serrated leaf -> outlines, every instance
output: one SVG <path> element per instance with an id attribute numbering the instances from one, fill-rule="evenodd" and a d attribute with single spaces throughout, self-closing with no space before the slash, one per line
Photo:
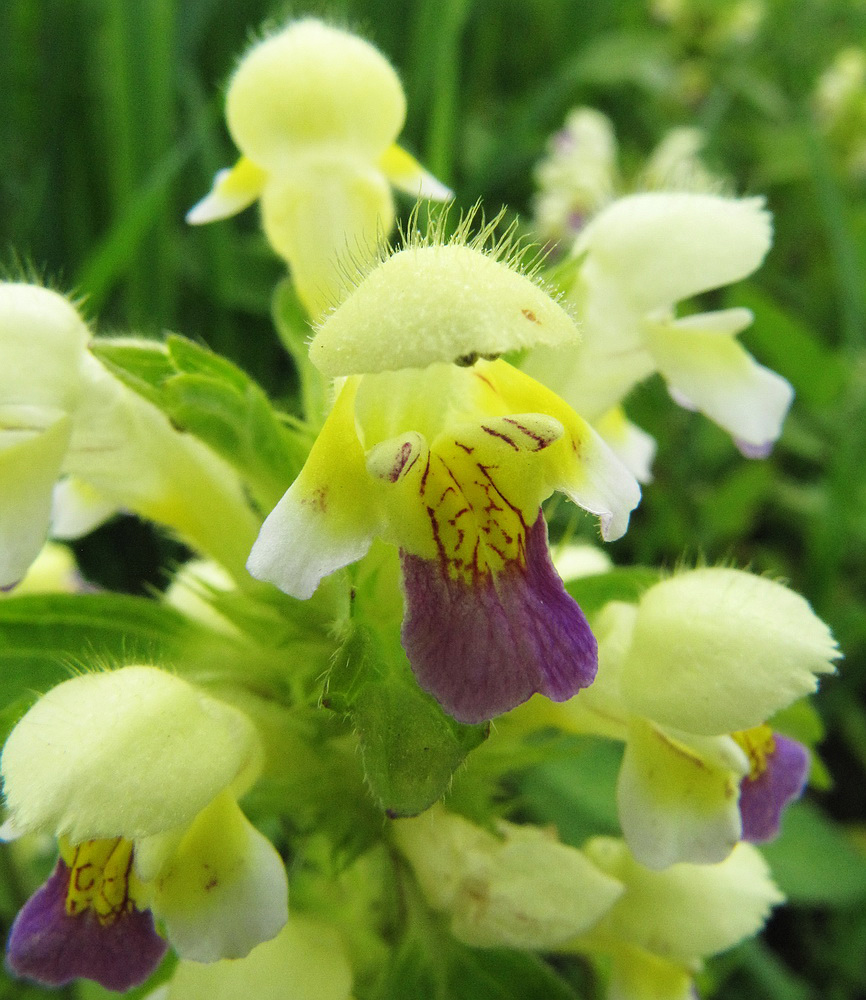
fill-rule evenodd
<path id="1" fill-rule="evenodd" d="M 377 685 L 365 684 L 352 710 L 353 721 L 359 733 L 363 764 L 368 785 L 384 810 L 392 817 L 417 815 L 442 797 L 449 785 L 453 773 L 471 749 L 484 739 L 482 728 L 461 726 L 450 719 L 433 700 L 418 689 L 405 684 L 384 681 Z"/>
<path id="2" fill-rule="evenodd" d="M 407 934 L 394 951 L 374 994 L 377 1000 L 505 1000 L 577 1000 L 579 995 L 541 958 L 534 954 L 501 948 L 481 949 L 470 948 L 453 938 L 441 918 L 427 913 L 418 926 Z"/>
<path id="3" fill-rule="evenodd" d="M 96 339 L 90 346 L 91 353 L 101 361 L 111 373 L 131 389 L 158 406 L 160 406 L 162 383 L 176 371 L 164 345 L 158 342 L 136 341 L 113 341 Z"/>
<path id="4" fill-rule="evenodd" d="M 217 381 L 233 385 L 238 392 L 243 393 L 252 380 L 242 370 L 231 362 L 207 348 L 177 334 L 170 334 L 166 340 L 166 348 L 177 373 L 207 376 Z"/>
<path id="5" fill-rule="evenodd" d="M 424 943 L 414 938 L 408 938 L 392 954 L 391 960 L 385 969 L 375 991 L 375 1000 L 406 1000 L 410 998 L 424 998 L 428 1000 L 445 1000 L 443 992 L 444 987 L 442 970 L 430 962 Z"/>
<path id="6" fill-rule="evenodd" d="M 263 512 L 270 511 L 300 471 L 312 442 L 308 436 L 284 426 L 262 389 L 241 369 L 228 360 L 204 347 L 178 335 L 169 335 L 165 346 L 145 343 L 97 342 L 94 352 L 121 381 L 161 409 L 178 429 L 193 434 L 233 466 L 247 482 Z"/>
<path id="7" fill-rule="evenodd" d="M 237 469 L 255 488 L 257 496 L 269 511 L 289 486 L 303 465 L 307 450 L 298 437 L 285 429 L 277 422 L 266 400 L 252 383 L 242 392 L 227 384 L 205 375 L 174 375 L 164 386 L 164 409 L 176 427 L 197 436 Z"/>
<path id="8" fill-rule="evenodd" d="M 348 714 L 359 738 L 366 781 L 374 797 L 384 811 L 393 816 L 409 816 L 418 814 L 442 797 L 450 784 L 453 773 L 469 752 L 486 738 L 488 727 L 463 725 L 450 718 L 434 699 L 417 687 L 402 650 L 383 646 L 371 629 L 355 622 L 350 627 L 329 674 L 324 704 L 333 709 Z"/>
<path id="9" fill-rule="evenodd" d="M 323 702 L 326 707 L 340 713 L 350 712 L 357 700 L 365 684 L 379 680 L 382 676 L 382 654 L 369 629 L 352 625 L 348 630 L 336 654 L 327 678 Z"/>
<path id="10" fill-rule="evenodd" d="M 657 570 L 646 567 L 635 566 L 628 568 L 616 568 L 608 572 L 582 577 L 565 583 L 566 590 L 577 602 L 588 617 L 592 617 L 609 601 L 616 601 L 636 602 L 644 591 L 661 579 L 661 573 Z"/>

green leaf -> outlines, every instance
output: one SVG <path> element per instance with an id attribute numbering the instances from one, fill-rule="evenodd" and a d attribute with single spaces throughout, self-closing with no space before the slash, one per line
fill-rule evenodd
<path id="1" fill-rule="evenodd" d="M 761 848 L 769 863 L 775 880 L 791 903 L 804 905 L 851 906 L 866 902 L 866 857 L 847 838 L 840 827 L 833 823 L 814 804 L 804 801 L 793 805 L 787 810 L 783 820 L 783 832 L 779 839 Z"/>
<path id="2" fill-rule="evenodd" d="M 164 663 L 172 665 L 198 641 L 211 634 L 171 607 L 143 598 L 105 593 L 101 594 L 53 594 L 12 597 L 0 601 L 0 705 L 27 707 L 25 691 L 42 692 L 70 676 L 74 670 L 110 665 L 141 663 Z"/>
<path id="3" fill-rule="evenodd" d="M 435 963 L 431 962 L 424 942 L 410 936 L 403 941 L 392 953 L 392 957 L 384 971 L 375 991 L 375 1000 L 407 1000 L 407 998 L 423 998 L 431 1000 L 447 1000 L 442 980 L 441 959 Z"/>
<path id="4" fill-rule="evenodd" d="M 618 743 L 593 737 L 558 736 L 557 741 L 564 756 L 528 770 L 520 777 L 520 791 L 534 821 L 542 825 L 553 824 L 564 842 L 579 848 L 589 836 L 619 833 L 615 788 L 622 759 L 623 747 Z"/>
<path id="5" fill-rule="evenodd" d="M 522 1000 L 578 1000 L 577 995 L 543 960 L 534 954 L 500 949 L 483 949 L 455 948 L 452 957 L 449 983 L 453 1000 L 511 1000 L 518 997 Z"/>
<path id="6" fill-rule="evenodd" d="M 442 797 L 450 783 L 453 772 L 463 761 L 467 752 L 483 740 L 483 727 L 463 727 L 448 718 L 435 701 L 418 689 L 407 684 L 382 682 L 378 685 L 365 685 L 353 708 L 352 717 L 360 737 L 362 758 L 368 784 L 384 810 L 393 817 L 417 815 Z"/>
<path id="7" fill-rule="evenodd" d="M 429 924 L 421 923 L 414 933 L 410 932 L 399 945 L 376 991 L 376 1000 L 403 1000 L 419 998 L 426 1000 L 552 1000 L 578 1000 L 578 994 L 542 959 L 534 954 L 504 949 L 473 949 L 455 940 L 436 917 Z"/>
<path id="8" fill-rule="evenodd" d="M 227 359 L 185 337 L 170 333 L 166 340 L 166 345 L 169 356 L 177 372 L 184 374 L 201 375 L 232 386 L 242 394 L 252 381 L 243 371 Z"/>
<path id="9" fill-rule="evenodd" d="M 124 383 L 161 409 L 179 430 L 192 433 L 233 466 L 248 483 L 263 512 L 271 510 L 302 468 L 312 442 L 307 436 L 284 426 L 262 389 L 236 365 L 206 348 L 178 335 L 169 335 L 165 346 L 144 342 L 98 342 L 93 351 Z"/>
<path id="10" fill-rule="evenodd" d="M 223 357 L 182 337 L 173 334 L 167 341 L 168 351 L 179 373 L 166 381 L 164 409 L 176 425 L 195 434 L 235 467 L 252 483 L 266 511 L 273 507 L 300 471 L 309 450 L 309 443 L 283 426 L 260 387 L 242 370 Z"/>
<path id="11" fill-rule="evenodd" d="M 131 389 L 159 407 L 162 384 L 175 370 L 165 346 L 160 342 L 136 341 L 113 341 L 96 339 L 90 346 L 90 350 L 106 367 L 114 375 Z"/>
<path id="12" fill-rule="evenodd" d="M 331 669 L 323 703 L 332 709 L 347 713 L 358 734 L 366 781 L 376 801 L 390 816 L 409 816 L 418 814 L 442 797 L 450 784 L 453 773 L 469 752 L 486 738 L 488 726 L 464 726 L 446 715 L 437 702 L 417 686 L 401 648 L 384 647 L 368 627 L 353 622 Z"/>
<path id="13" fill-rule="evenodd" d="M 605 573 L 595 574 L 566 582 L 565 587 L 568 592 L 577 602 L 588 617 L 592 617 L 607 603 L 614 600 L 634 603 L 639 599 L 642 593 L 661 579 L 660 571 L 646 567 L 637 566 L 628 568 L 617 568 Z"/>

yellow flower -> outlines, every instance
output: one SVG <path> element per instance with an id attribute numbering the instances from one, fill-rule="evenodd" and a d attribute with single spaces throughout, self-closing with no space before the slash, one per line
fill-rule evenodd
<path id="1" fill-rule="evenodd" d="M 8 947 L 8 960 L 14 972 L 56 986 L 82 975 L 113 989 L 126 989 L 148 977 L 167 947 L 154 928 L 155 917 L 180 955 L 201 962 L 240 957 L 278 932 L 287 919 L 287 882 L 282 862 L 273 847 L 243 816 L 236 799 L 257 779 L 263 754 L 253 724 L 238 709 L 214 699 L 169 673 L 151 667 L 129 666 L 119 670 L 78 676 L 55 687 L 32 707 L 10 734 L 0 762 L 9 817 L 3 829 L 5 840 L 29 832 L 50 832 L 60 839 L 60 861 L 47 883 L 30 899 L 15 920 Z"/>
<path id="2" fill-rule="evenodd" d="M 405 98 L 397 75 L 385 58 L 368 42 L 313 18 L 304 18 L 255 44 L 240 62 L 228 87 L 226 113 L 230 133 L 244 155 L 232 169 L 218 172 L 211 192 L 188 212 L 187 221 L 196 225 L 228 217 L 260 199 L 263 229 L 273 248 L 289 263 L 300 297 L 314 320 L 335 304 L 342 283 L 338 266 L 341 257 L 370 251 L 390 231 L 395 216 L 390 184 L 415 196 L 445 200 L 452 194 L 394 142 L 405 121 Z"/>
<path id="3" fill-rule="evenodd" d="M 327 375 L 348 376 L 302 472 L 265 522 L 247 563 L 251 573 L 302 599 L 310 596 L 323 576 L 362 557 L 377 535 L 401 549 L 406 605 L 402 642 L 420 682 L 461 722 L 488 719 L 540 691 L 559 701 L 591 682 L 595 669 L 595 644 L 580 610 L 566 593 L 549 560 L 540 503 L 557 489 L 600 518 L 604 538 L 620 537 L 639 498 L 638 485 L 584 420 L 556 395 L 502 360 L 476 360 L 537 341 L 560 343 L 578 335 L 565 311 L 531 280 L 470 244 L 412 245 L 379 264 L 319 329 L 310 347 L 311 358 Z"/>

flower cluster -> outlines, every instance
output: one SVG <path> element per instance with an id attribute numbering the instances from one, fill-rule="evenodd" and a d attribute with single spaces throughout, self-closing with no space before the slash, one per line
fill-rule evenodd
<path id="1" fill-rule="evenodd" d="M 264 236 L 289 267 L 295 307 L 276 316 L 305 347 L 302 377 L 314 380 L 328 414 L 283 415 L 241 369 L 190 341 L 94 338 L 74 304 L 45 286 L 0 284 L 0 563 L 1 611 L 20 627 L 21 695 L 0 763 L 7 817 L 0 831 L 32 892 L 11 927 L 6 958 L 14 974 L 54 988 L 85 977 L 118 991 L 147 982 L 171 946 L 178 959 L 150 1000 L 293 996 L 307 1000 L 361 1000 L 428 991 L 421 967 L 439 962 L 435 996 L 484 948 L 553 955 L 594 968 L 612 998 L 688 999 L 704 960 L 757 933 L 782 896 L 755 846 L 778 835 L 785 808 L 805 790 L 811 753 L 779 713 L 812 693 L 839 654 L 831 633 L 803 598 L 774 580 L 734 568 L 621 571 L 595 552 L 602 599 L 589 602 L 550 556 L 546 502 L 556 493 L 571 501 L 571 528 L 588 513 L 605 543 L 624 536 L 649 474 L 651 443 L 627 422 L 620 406 L 635 384 L 659 372 L 676 400 L 711 417 L 753 458 L 769 454 L 793 398 L 790 384 L 755 361 L 735 340 L 752 316 L 740 307 L 678 315 L 678 303 L 751 275 L 770 248 L 772 223 L 762 201 L 693 190 L 617 195 L 612 134 L 601 117 L 581 110 L 540 176 L 548 196 L 575 195 L 581 225 L 556 230 L 574 243 L 548 275 L 523 266 L 524 246 L 473 209 L 453 228 L 446 211 L 421 234 L 417 210 L 397 247 L 386 242 L 396 216 L 390 184 L 424 199 L 452 196 L 397 144 L 407 107 L 396 71 L 368 41 L 309 17 L 257 41 L 240 61 L 227 87 L 227 125 L 242 155 L 187 216 L 192 224 L 222 219 L 259 199 Z M 122 510 L 157 522 L 193 551 L 164 594 L 142 599 L 98 591 L 46 539 L 75 539 Z M 583 778 L 574 738 L 623 749 L 609 793 L 622 828 L 562 839 L 515 789 L 534 765 L 574 759 L 573 781 Z M 657 175 L 697 160 L 693 139 L 681 133 L 657 154 Z M 57 864 L 41 886 L 35 876 L 45 838 L 57 844 Z M 526 976 L 555 974 L 532 958 Z"/>

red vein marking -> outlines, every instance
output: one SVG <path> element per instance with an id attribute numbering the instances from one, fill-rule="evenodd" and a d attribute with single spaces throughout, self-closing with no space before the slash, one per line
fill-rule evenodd
<path id="1" fill-rule="evenodd" d="M 75 868 L 74 877 L 74 883 L 76 891 L 84 893 L 90 891 L 94 886 L 96 881 L 96 877 L 92 870 L 94 867 L 91 862 L 88 862 Z M 81 885 L 81 877 L 86 871 L 90 876 L 90 882 L 86 885 Z"/>
<path id="2" fill-rule="evenodd" d="M 489 470 L 497 468 L 496 466 L 485 466 L 481 463 L 477 463 L 478 468 L 488 481 L 491 486 L 505 503 L 518 517 L 524 529 L 527 527 L 520 509 L 510 502 L 503 492 L 499 488 L 489 474 Z"/>
<path id="3" fill-rule="evenodd" d="M 553 440 L 529 429 L 524 425 L 512 418 L 504 416 L 503 421 L 513 425 L 529 438 L 537 442 L 538 446 L 535 450 L 542 450 L 552 444 Z"/>
<path id="4" fill-rule="evenodd" d="M 457 493 L 457 491 L 453 485 L 448 485 L 440 497 L 437 503 L 437 506 L 441 506 L 446 496 L 450 493 Z"/>
<path id="5" fill-rule="evenodd" d="M 519 452 L 520 450 L 519 446 L 511 438 L 504 434 L 494 430 L 486 425 L 481 425 L 481 429 L 486 433 L 493 437 L 503 440 L 516 451 Z"/>
<path id="6" fill-rule="evenodd" d="M 430 469 L 430 453 L 428 450 L 426 461 L 424 472 L 423 472 L 420 484 L 420 494 L 423 498 L 426 488 L 427 479 Z"/>
<path id="7" fill-rule="evenodd" d="M 434 509 L 428 505 L 425 509 L 431 524 L 434 542 L 437 548 L 440 560 L 443 566 L 447 565 L 448 561 L 447 554 L 443 543 L 439 533 L 439 528 Z"/>

